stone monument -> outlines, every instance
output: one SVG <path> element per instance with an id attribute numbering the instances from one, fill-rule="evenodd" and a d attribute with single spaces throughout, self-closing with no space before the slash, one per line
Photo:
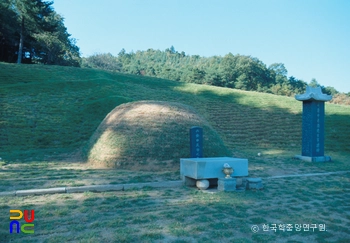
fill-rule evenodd
<path id="1" fill-rule="evenodd" d="M 302 126 L 302 155 L 296 155 L 295 158 L 300 159 L 305 161 L 316 162 L 324 162 L 331 161 L 331 157 L 327 156 L 324 156 L 324 120 L 325 112 L 324 103 L 332 99 L 332 95 L 323 94 L 320 86 L 319 87 L 314 88 L 307 85 L 305 94 L 295 95 L 296 100 L 303 101 Z"/>
<path id="2" fill-rule="evenodd" d="M 190 128 L 190 152 L 191 158 L 180 158 L 180 176 L 185 186 L 196 186 L 201 190 L 205 190 L 210 187 L 217 186 L 218 191 L 224 191 L 228 192 L 245 190 L 246 185 L 244 177 L 248 176 L 248 159 L 225 157 L 215 157 L 203 158 L 203 128 L 196 126 Z M 258 189 L 262 188 L 261 178 L 259 183 L 253 180 L 251 188 Z"/>
<path id="3" fill-rule="evenodd" d="M 203 128 L 196 126 L 194 126 L 190 128 L 190 154 L 191 158 L 202 158 L 203 156 Z"/>

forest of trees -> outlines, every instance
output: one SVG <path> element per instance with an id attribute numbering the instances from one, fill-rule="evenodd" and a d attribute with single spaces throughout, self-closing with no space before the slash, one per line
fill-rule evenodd
<path id="1" fill-rule="evenodd" d="M 39 63 L 56 65 L 75 66 L 80 66 L 81 60 L 79 50 L 75 43 L 75 39 L 71 38 L 64 24 L 64 19 L 58 14 L 54 10 L 52 6 L 53 2 L 49 2 L 41 0 L 0 0 L 0 61 L 16 63 Z"/>
<path id="2" fill-rule="evenodd" d="M 173 80 L 177 81 L 211 85 L 251 91 L 255 91 L 290 96 L 304 92 L 307 85 L 321 87 L 324 93 L 333 95 L 333 103 L 350 104 L 350 94 L 339 93 L 335 88 L 322 86 L 314 79 L 308 83 L 293 76 L 287 76 L 288 72 L 283 63 L 275 63 L 267 67 L 264 63 L 257 58 L 249 56 L 229 53 L 223 56 L 202 57 L 198 55 L 187 55 L 183 52 L 179 52 L 172 46 L 164 51 L 151 49 L 127 53 L 123 48 L 116 57 L 109 53 L 93 55 L 87 58 L 81 58 L 79 49 L 74 38 L 71 38 L 65 26 L 63 17 L 56 13 L 52 7 L 53 1 L 35 0 L 0 0 L 0 61 L 16 63 L 38 63 L 52 65 L 72 66 L 101 69 L 116 72 L 121 72 Z"/>
<path id="3" fill-rule="evenodd" d="M 140 51 L 127 53 L 123 48 L 116 57 L 109 53 L 105 54 L 96 54 L 87 58 L 83 58 L 82 67 L 100 69 L 117 72 L 122 72 L 137 75 L 142 75 L 167 79 L 178 81 L 212 85 L 216 86 L 232 88 L 250 91 L 256 91 L 288 96 L 296 94 L 304 93 L 306 86 L 309 85 L 314 87 L 319 86 L 322 88 L 323 92 L 334 96 L 335 103 L 350 104 L 350 94 L 340 94 L 334 87 L 325 87 L 319 84 L 316 79 L 312 79 L 309 83 L 292 76 L 287 76 L 287 70 L 283 63 L 275 63 L 267 67 L 264 63 L 257 58 L 249 56 L 228 54 L 223 57 L 219 56 L 203 57 L 196 55 L 187 55 L 183 52 L 179 52 L 172 46 L 164 51 L 149 49 L 146 51 Z"/>

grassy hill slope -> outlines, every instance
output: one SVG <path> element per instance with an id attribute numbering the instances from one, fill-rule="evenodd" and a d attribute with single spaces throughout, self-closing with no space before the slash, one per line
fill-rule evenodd
<path id="1" fill-rule="evenodd" d="M 175 102 L 153 101 L 139 101 L 137 102 L 131 102 L 118 106 L 109 113 L 96 130 L 83 150 L 83 157 L 88 163 L 96 168 L 113 168 L 133 170 L 164 171 L 164 169 L 176 171 L 179 167 L 179 158 L 186 158 L 190 157 L 189 144 L 190 144 L 189 129 L 194 126 L 199 126 L 203 128 L 203 149 L 207 157 L 232 156 L 231 152 L 227 149 L 220 137 L 205 119 L 199 115 L 192 107 Z"/>
<path id="2" fill-rule="evenodd" d="M 194 107 L 210 124 L 219 134 L 227 146 L 235 156 L 249 157 L 252 162 L 258 152 L 268 155 L 278 156 L 284 154 L 292 156 L 301 152 L 301 103 L 293 98 L 254 92 L 249 92 L 203 85 L 190 84 L 146 77 L 127 75 L 96 70 L 53 66 L 27 65 L 17 65 L 0 63 L 0 157 L 10 160 L 40 160 L 53 156 L 57 157 L 73 152 L 84 145 L 108 113 L 117 106 L 126 102 L 144 100 L 156 100 L 182 103 Z M 330 104 L 326 104 L 326 139 L 325 150 L 327 155 L 335 156 L 337 160 L 344 160 L 350 156 L 350 107 Z"/>

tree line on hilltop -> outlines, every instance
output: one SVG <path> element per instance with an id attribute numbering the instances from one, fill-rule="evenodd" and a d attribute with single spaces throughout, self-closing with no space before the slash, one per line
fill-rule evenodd
<path id="1" fill-rule="evenodd" d="M 288 77 L 286 68 L 283 63 L 276 63 L 272 64 L 268 67 L 261 61 L 257 58 L 249 56 L 228 54 L 223 57 L 221 56 L 203 57 L 196 55 L 187 55 L 183 52 L 179 52 L 172 46 L 164 51 L 149 49 L 146 51 L 139 51 L 127 53 L 123 48 L 116 57 L 109 53 L 101 54 L 95 54 L 86 58 L 83 58 L 82 67 L 100 69 L 117 72 L 122 72 L 137 75 L 148 76 L 178 81 L 232 88 L 250 91 L 255 91 L 288 96 L 304 93 L 307 85 L 315 87 L 320 86 L 323 92 L 334 96 L 333 103 L 345 103 L 350 104 L 350 93 L 346 94 L 340 93 L 333 87 L 325 87 L 319 84 L 316 79 L 312 79 L 309 83 L 292 76 Z"/>
<path id="2" fill-rule="evenodd" d="M 123 48 L 116 57 L 109 53 L 101 54 L 95 54 L 86 58 L 81 58 L 79 49 L 74 38 L 71 38 L 65 26 L 63 17 L 56 13 L 52 7 L 53 1 L 35 0 L 0 0 L 0 61 L 15 63 L 38 63 L 52 65 L 60 65 L 102 69 L 115 72 L 122 72 L 137 75 L 148 76 L 178 81 L 232 88 L 250 91 L 256 91 L 288 96 L 303 93 L 307 85 L 321 87 L 324 93 L 333 95 L 333 103 L 350 104 L 350 92 L 346 94 L 338 92 L 335 88 L 322 86 L 314 78 L 309 84 L 302 80 L 292 76 L 287 77 L 287 70 L 283 63 L 275 63 L 267 67 L 264 63 L 257 58 L 249 56 L 229 53 L 223 56 L 202 57 L 198 55 L 187 55 L 183 52 L 179 52 L 172 46 L 164 51 L 150 49 L 146 51 L 126 52 Z"/>
<path id="3" fill-rule="evenodd" d="M 56 13 L 52 6 L 53 2 L 48 2 L 41 0 L 0 0 L 0 61 L 16 63 L 39 63 L 56 65 L 75 66 L 80 66 L 81 61 L 79 49 L 76 45 L 75 39 L 71 38 L 65 26 L 63 17 Z"/>

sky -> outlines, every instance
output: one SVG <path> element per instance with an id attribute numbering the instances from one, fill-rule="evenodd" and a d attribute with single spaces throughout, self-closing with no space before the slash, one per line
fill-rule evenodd
<path id="1" fill-rule="evenodd" d="M 64 17 L 68 31 L 76 41 L 84 58 L 97 53 L 110 53 L 116 56 L 123 48 L 128 52 L 141 50 L 154 49 L 164 50 L 174 45 L 176 51 L 184 51 L 186 55 L 215 56 L 224 56 L 229 53 L 256 57 L 268 66 L 274 63 L 283 63 L 288 71 L 287 77 L 293 76 L 308 83 L 314 78 L 323 86 L 331 86 L 342 92 L 350 92 L 350 1 L 346 0 L 98 0 L 54 0 L 53 9 Z"/>

